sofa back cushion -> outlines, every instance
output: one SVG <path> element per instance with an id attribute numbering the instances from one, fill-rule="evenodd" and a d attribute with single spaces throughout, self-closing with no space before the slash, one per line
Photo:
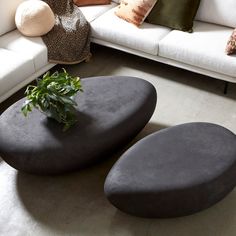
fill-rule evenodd
<path id="1" fill-rule="evenodd" d="M 21 2 L 26 1 L 24 0 L 1 0 L 0 3 L 0 35 L 2 35 L 16 28 L 15 23 L 15 13 L 18 6 Z"/>
<path id="2" fill-rule="evenodd" d="M 200 21 L 212 23 L 226 26 L 235 28 L 236 26 L 236 0 L 201 0 L 201 2 L 195 19 Z"/>

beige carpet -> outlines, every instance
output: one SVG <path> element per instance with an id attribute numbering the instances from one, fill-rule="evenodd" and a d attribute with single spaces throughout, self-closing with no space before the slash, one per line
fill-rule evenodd
<path id="1" fill-rule="evenodd" d="M 236 189 L 223 200 L 211 208 L 190 216 L 171 219 L 145 219 L 129 216 L 115 209 L 105 198 L 103 192 L 103 186 L 104 180 L 109 170 L 117 158 L 122 154 L 123 150 L 113 156 L 109 157 L 107 161 L 98 165 L 76 173 L 54 177 L 40 177 L 17 172 L 0 159 L 0 236 L 7 236 L 19 235 L 24 236 L 50 235 L 113 236 L 236 236 Z M 93 51 L 94 55 L 90 63 L 84 63 L 65 68 L 70 72 L 85 77 L 101 75 L 126 75 L 137 76 L 147 80 L 154 84 L 158 93 L 158 101 L 156 110 L 150 122 L 132 143 L 148 134 L 163 128 L 191 121 L 206 121 L 216 123 L 224 126 L 236 133 L 236 85 L 231 84 L 227 95 L 223 95 L 224 82 L 178 69 L 113 50 L 97 46 Z"/>

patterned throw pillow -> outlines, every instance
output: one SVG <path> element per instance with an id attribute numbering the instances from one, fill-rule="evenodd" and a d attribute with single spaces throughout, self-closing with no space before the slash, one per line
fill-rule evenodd
<path id="1" fill-rule="evenodd" d="M 235 53 L 236 53 L 236 29 L 234 29 L 227 43 L 226 50 L 225 50 L 227 55 L 229 55 Z"/>
<path id="2" fill-rule="evenodd" d="M 140 26 L 143 22 L 157 1 L 158 0 L 121 0 L 121 2 L 116 11 L 115 12 L 116 15 L 121 18 L 137 26 Z"/>

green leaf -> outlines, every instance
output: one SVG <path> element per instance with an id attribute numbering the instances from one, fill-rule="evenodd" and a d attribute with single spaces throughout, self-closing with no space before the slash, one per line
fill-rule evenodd
<path id="1" fill-rule="evenodd" d="M 27 98 L 26 102 L 22 105 L 21 111 L 25 117 L 31 111 L 33 107 L 40 110 L 46 114 L 53 118 L 59 122 L 64 124 L 63 130 L 69 129 L 76 121 L 76 111 L 75 107 L 77 104 L 72 98 L 79 92 L 83 92 L 81 82 L 79 77 L 74 77 L 68 74 L 66 70 L 63 68 L 62 72 L 55 71 L 52 75 L 48 72 L 43 75 L 42 79 L 37 79 L 37 86 L 29 85 L 25 92 Z"/>

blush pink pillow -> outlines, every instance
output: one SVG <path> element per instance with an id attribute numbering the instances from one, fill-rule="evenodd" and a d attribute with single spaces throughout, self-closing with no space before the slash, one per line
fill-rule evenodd
<path id="1" fill-rule="evenodd" d="M 225 50 L 227 55 L 229 55 L 235 53 L 236 53 L 236 29 L 234 29 L 227 43 L 226 50 Z"/>
<path id="2" fill-rule="evenodd" d="M 121 0 L 121 2 L 119 6 L 117 8 L 115 12 L 116 15 L 121 18 L 137 26 L 140 26 L 148 15 L 154 6 L 157 1 L 158 0 Z"/>

